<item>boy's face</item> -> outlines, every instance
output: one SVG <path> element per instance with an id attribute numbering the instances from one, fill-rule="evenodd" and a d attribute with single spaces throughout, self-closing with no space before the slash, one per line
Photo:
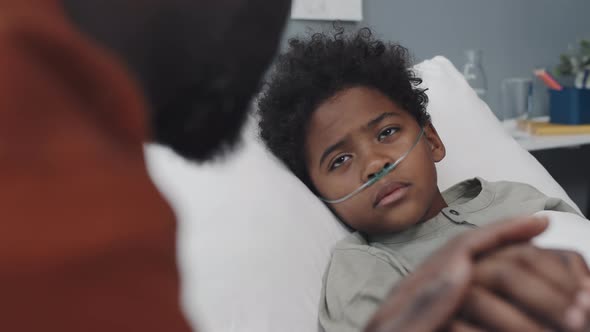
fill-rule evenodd
<path id="1" fill-rule="evenodd" d="M 399 107 L 386 96 L 375 90 L 362 87 L 354 87 L 342 91 L 319 106 L 310 119 L 305 145 L 306 165 L 313 184 L 321 196 L 330 199 L 337 199 L 354 191 L 385 166 L 393 163 L 412 147 L 420 132 L 420 126 L 412 115 Z M 329 205 L 348 225 L 357 230 L 369 234 L 389 233 L 402 230 L 416 223 L 434 217 L 445 205 L 437 186 L 435 163 L 443 159 L 445 155 L 445 148 L 433 126 L 429 124 L 424 129 L 424 135 L 405 159 L 391 172 L 374 184 L 346 201 Z"/>

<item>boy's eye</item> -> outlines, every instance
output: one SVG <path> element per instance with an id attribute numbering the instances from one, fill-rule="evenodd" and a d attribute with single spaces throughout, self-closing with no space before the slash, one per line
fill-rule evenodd
<path id="1" fill-rule="evenodd" d="M 333 170 L 339 167 L 343 164 L 350 159 L 350 155 L 343 155 L 338 157 L 331 163 L 330 168 L 330 170 Z"/>
<path id="2" fill-rule="evenodd" d="M 378 136 L 378 141 L 382 141 L 386 138 L 393 135 L 394 134 L 398 131 L 398 128 L 392 127 L 388 127 L 380 132 Z"/>

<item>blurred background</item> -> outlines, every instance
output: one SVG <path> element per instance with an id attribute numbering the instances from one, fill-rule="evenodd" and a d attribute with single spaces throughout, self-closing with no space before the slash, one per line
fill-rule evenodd
<path id="1" fill-rule="evenodd" d="M 362 0 L 362 21 L 342 21 L 342 25 L 348 28 L 370 27 L 382 39 L 398 42 L 409 49 L 417 62 L 438 55 L 443 55 L 452 61 L 455 66 L 461 70 L 467 61 L 466 51 L 472 49 L 481 50 L 483 67 L 487 77 L 488 89 L 486 101 L 497 116 L 503 118 L 500 98 L 500 87 L 503 79 L 514 77 L 532 77 L 532 70 L 539 66 L 554 66 L 558 64 L 560 55 L 579 39 L 590 38 L 590 1 L 586 0 L 387 0 Z M 284 42 L 290 37 L 307 31 L 330 28 L 333 24 L 329 21 L 290 19 L 286 30 Z"/>

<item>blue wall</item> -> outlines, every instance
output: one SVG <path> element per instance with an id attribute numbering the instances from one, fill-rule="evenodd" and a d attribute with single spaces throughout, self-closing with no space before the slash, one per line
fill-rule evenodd
<path id="1" fill-rule="evenodd" d="M 487 101 L 494 112 L 502 119 L 502 111 L 500 107 L 500 86 L 502 79 L 510 77 L 530 77 L 532 68 L 539 65 L 547 66 L 556 64 L 559 54 L 567 49 L 568 44 L 575 43 L 578 38 L 590 38 L 590 0 L 364 0 L 364 21 L 359 23 L 350 23 L 344 24 L 347 28 L 370 27 L 383 39 L 399 42 L 410 49 L 417 61 L 437 55 L 447 56 L 460 70 L 465 62 L 464 50 L 474 48 L 483 50 L 484 57 L 483 61 L 488 80 L 488 92 Z M 296 34 L 304 33 L 311 28 L 316 30 L 331 27 L 330 23 L 315 21 L 290 21 L 286 29 L 285 40 Z"/>

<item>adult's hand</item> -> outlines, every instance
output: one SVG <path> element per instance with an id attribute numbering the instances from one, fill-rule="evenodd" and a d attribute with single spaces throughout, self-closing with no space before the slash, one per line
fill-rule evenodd
<path id="1" fill-rule="evenodd" d="M 411 274 L 396 286 L 369 323 L 365 332 L 391 332 L 395 331 L 422 332 L 434 331 L 446 326 L 457 311 L 464 300 L 474 275 L 474 265 L 476 258 L 508 245 L 527 241 L 546 230 L 548 223 L 547 219 L 541 218 L 528 217 L 510 220 L 479 229 L 467 232 L 457 237 L 430 257 Z"/>
<path id="2" fill-rule="evenodd" d="M 587 316 L 590 309 L 590 291 L 587 286 L 590 275 L 587 265 L 580 255 L 575 252 L 537 248 L 531 244 L 519 244 L 502 248 L 477 260 L 474 269 L 474 279 L 461 308 L 460 317 L 481 329 L 489 331 L 545 331 L 549 330 L 570 331 L 581 331 L 588 326 Z"/>

